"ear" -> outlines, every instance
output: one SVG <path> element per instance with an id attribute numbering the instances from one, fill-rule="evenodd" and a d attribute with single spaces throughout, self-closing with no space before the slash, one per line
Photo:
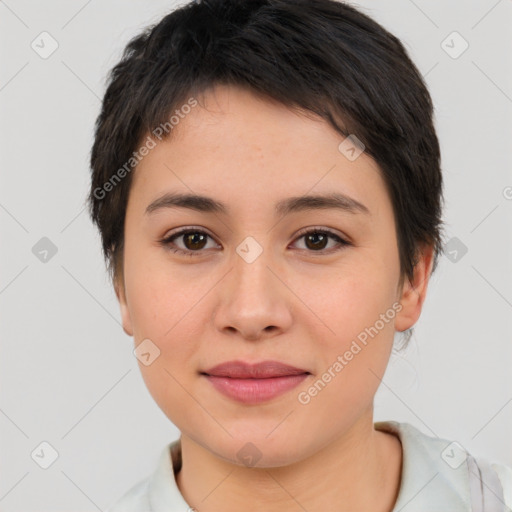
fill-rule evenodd
<path id="1" fill-rule="evenodd" d="M 433 264 L 433 247 L 429 245 L 422 245 L 419 250 L 413 273 L 414 274 L 412 280 L 405 278 L 404 284 L 401 287 L 399 298 L 402 308 L 395 318 L 395 330 L 402 332 L 410 328 L 416 323 L 420 316 L 426 295 Z"/>
<path id="2" fill-rule="evenodd" d="M 128 336 L 133 336 L 133 331 L 130 314 L 127 304 L 125 290 L 124 281 L 123 277 L 119 277 L 121 278 L 116 279 L 114 286 L 115 292 L 120 305 L 121 314 L 122 322 L 123 329 Z"/>

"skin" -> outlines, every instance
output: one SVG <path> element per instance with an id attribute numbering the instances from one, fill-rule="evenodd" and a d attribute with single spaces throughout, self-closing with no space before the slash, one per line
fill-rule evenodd
<path id="1" fill-rule="evenodd" d="M 148 337 L 162 352 L 149 367 L 139 363 L 145 383 L 160 408 L 180 430 L 183 465 L 175 480 L 186 501 L 199 511 L 331 510 L 334 502 L 338 511 L 392 511 L 400 485 L 402 454 L 399 439 L 373 428 L 373 401 L 390 356 L 395 331 L 405 331 L 419 319 L 432 266 L 432 247 L 423 247 L 412 280 L 400 283 L 399 257 L 392 206 L 377 164 L 365 152 L 351 162 L 337 148 L 344 138 L 320 118 L 302 115 L 238 87 L 217 85 L 172 131 L 172 136 L 159 143 L 139 164 L 134 174 L 127 207 L 122 275 L 115 284 L 125 332 L 134 338 L 135 346 Z M 264 404 L 243 405 L 220 394 L 199 372 L 234 358 L 250 362 L 277 360 L 311 372 L 300 386 Z M 297 400 L 299 392 L 306 390 L 343 354 L 362 331 L 376 322 L 396 302 L 402 308 L 306 406 Z M 273 204 L 289 196 L 342 192 L 367 206 L 369 215 L 325 208 L 294 213 L 276 217 Z M 167 191 L 207 195 L 228 205 L 230 214 L 203 212 L 182 208 L 161 208 L 148 215 L 145 208 Z M 182 227 L 199 228 L 212 236 L 196 247 L 183 236 L 173 239 L 177 248 L 203 251 L 191 257 L 176 254 L 159 242 Z M 298 231 L 312 227 L 329 228 L 351 245 L 340 246 L 334 238 L 319 252 Z M 250 235 L 264 250 L 250 265 L 235 250 Z M 262 455 L 254 467 L 246 467 L 237 457 L 237 452 L 250 441 Z"/>

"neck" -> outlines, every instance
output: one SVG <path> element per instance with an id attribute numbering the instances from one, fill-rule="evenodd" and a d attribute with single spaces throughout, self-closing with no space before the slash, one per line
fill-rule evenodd
<path id="1" fill-rule="evenodd" d="M 181 493 L 189 505 L 202 512 L 212 512 L 220 510 L 227 512 L 243 510 L 250 512 L 264 510 L 268 512 L 295 510 L 332 510 L 332 504 L 336 503 L 336 510 L 340 512 L 352 512 L 356 511 L 391 512 L 396 501 L 400 485 L 402 454 L 400 441 L 394 435 L 374 430 L 371 410 L 369 417 L 362 418 L 345 433 L 311 456 L 286 466 L 266 468 L 250 468 L 231 463 L 219 458 L 185 435 L 181 435 L 182 468 L 175 478 Z"/>

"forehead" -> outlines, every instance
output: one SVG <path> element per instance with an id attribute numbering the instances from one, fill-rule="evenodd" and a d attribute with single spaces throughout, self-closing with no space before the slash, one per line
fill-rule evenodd
<path id="1" fill-rule="evenodd" d="M 244 157 L 268 155 L 277 159 L 289 149 L 296 154 L 308 153 L 311 157 L 324 151 L 329 147 L 336 149 L 341 136 L 323 119 L 311 112 L 300 112 L 269 98 L 257 94 L 247 89 L 237 86 L 218 85 L 202 93 L 198 99 L 200 103 L 173 128 L 171 138 L 180 139 L 182 143 L 200 144 L 214 149 L 221 148 L 235 154 L 238 150 Z M 317 144 L 321 138 L 324 144 Z"/>
<path id="2" fill-rule="evenodd" d="M 320 193 L 341 192 L 364 204 L 363 197 L 372 205 L 388 200 L 386 189 L 380 170 L 374 160 L 363 152 L 357 159 L 351 161 L 338 148 L 345 138 L 324 120 L 312 114 L 304 115 L 281 104 L 256 95 L 243 88 L 222 85 L 208 91 L 197 98 L 198 104 L 180 116 L 179 122 L 173 126 L 169 137 L 157 142 L 156 146 L 139 164 L 134 174 L 132 186 L 148 200 L 170 189 L 192 193 L 213 195 L 227 204 L 238 201 L 260 206 L 272 199 L 275 204 L 285 196 L 300 196 L 309 192 Z"/>

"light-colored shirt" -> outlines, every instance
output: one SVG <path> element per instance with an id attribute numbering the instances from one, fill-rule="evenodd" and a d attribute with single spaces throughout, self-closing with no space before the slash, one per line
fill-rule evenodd
<path id="1" fill-rule="evenodd" d="M 428 436 L 410 424 L 389 421 L 375 423 L 375 429 L 396 434 L 402 445 L 402 470 L 398 497 L 392 512 L 509 512 L 512 508 L 512 468 L 497 462 L 488 463 L 482 459 L 475 459 L 458 444 L 442 439 Z M 180 438 L 166 445 L 161 454 L 157 466 L 152 475 L 136 484 L 112 506 L 106 512 L 192 512 L 192 507 L 185 500 L 177 485 L 175 476 L 181 468 L 181 451 Z"/>

